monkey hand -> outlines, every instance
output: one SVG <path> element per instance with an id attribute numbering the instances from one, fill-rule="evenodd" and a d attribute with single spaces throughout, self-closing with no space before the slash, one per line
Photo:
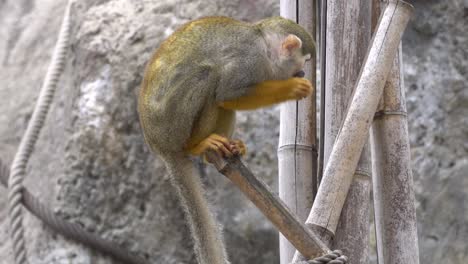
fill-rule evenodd
<path id="1" fill-rule="evenodd" d="M 313 89 L 311 82 L 307 79 L 294 77 L 289 79 L 285 81 L 285 84 L 286 94 L 289 100 L 298 100 L 302 99 L 306 97 L 312 93 Z"/>

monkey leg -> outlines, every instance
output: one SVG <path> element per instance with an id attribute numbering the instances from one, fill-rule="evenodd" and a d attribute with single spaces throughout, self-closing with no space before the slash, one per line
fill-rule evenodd
<path id="1" fill-rule="evenodd" d="M 247 148 L 243 141 L 239 140 L 232 140 L 228 143 L 230 143 L 233 154 L 238 155 L 244 156 L 247 152 Z"/>
<path id="2" fill-rule="evenodd" d="M 200 156 L 210 150 L 216 151 L 219 155 L 227 157 L 231 157 L 233 154 L 232 150 L 232 146 L 229 139 L 228 141 L 228 139 L 217 134 L 212 134 L 206 138 L 196 145 L 188 149 L 188 152 L 193 155 Z"/>
<path id="3" fill-rule="evenodd" d="M 231 100 L 221 102 L 219 105 L 225 109 L 238 110 L 249 110 L 268 106 L 290 100 L 299 100 L 309 95 L 313 89 L 312 85 L 308 79 L 293 77 L 286 80 L 275 80 L 262 82 L 254 86 L 250 94 Z"/>

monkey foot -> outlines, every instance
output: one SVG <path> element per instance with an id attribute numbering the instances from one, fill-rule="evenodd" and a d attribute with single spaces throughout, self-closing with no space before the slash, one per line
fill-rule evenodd
<path id="1" fill-rule="evenodd" d="M 218 155 L 226 157 L 230 157 L 234 155 L 231 142 L 226 138 L 216 134 L 212 134 L 206 138 L 194 147 L 188 150 L 192 155 L 196 155 L 199 156 L 205 153 L 210 150 L 215 151 Z"/>
<path id="2" fill-rule="evenodd" d="M 245 144 L 240 140 L 232 140 L 228 143 L 230 143 L 231 149 L 233 154 L 235 155 L 239 155 L 244 156 L 247 152 L 247 148 Z"/>

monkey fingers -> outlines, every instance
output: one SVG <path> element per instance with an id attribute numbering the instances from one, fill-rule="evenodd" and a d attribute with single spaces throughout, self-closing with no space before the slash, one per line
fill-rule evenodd
<path id="1" fill-rule="evenodd" d="M 302 99 L 306 97 L 311 93 L 313 88 L 312 85 L 309 80 L 302 78 L 291 78 L 292 85 L 290 87 L 290 96 L 295 99 L 297 100 Z"/>
<path id="2" fill-rule="evenodd" d="M 226 138 L 216 134 L 212 134 L 206 138 L 194 147 L 189 150 L 189 152 L 193 155 L 198 155 L 196 156 L 202 155 L 208 151 L 210 150 L 215 151 L 218 155 L 226 157 L 231 157 L 233 154 L 231 150 L 231 146 L 229 140 Z"/>
<path id="3" fill-rule="evenodd" d="M 238 155 L 244 156 L 247 152 L 247 148 L 243 141 L 239 140 L 232 140 L 231 139 L 230 144 L 232 151 L 233 154 Z"/>

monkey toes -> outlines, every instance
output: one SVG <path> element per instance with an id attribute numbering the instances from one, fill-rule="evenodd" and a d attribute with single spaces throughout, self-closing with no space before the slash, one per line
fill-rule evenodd
<path id="1" fill-rule="evenodd" d="M 191 149 L 189 150 L 192 155 L 201 155 L 205 153 L 210 150 L 215 151 L 218 155 L 226 157 L 230 157 L 234 154 L 233 151 L 231 143 L 228 139 L 219 135 L 215 134 L 212 134 L 203 140 L 197 145 Z"/>
<path id="2" fill-rule="evenodd" d="M 244 156 L 247 153 L 247 149 L 245 144 L 240 140 L 231 140 L 230 143 L 233 154 L 238 155 Z"/>
<path id="3" fill-rule="evenodd" d="M 199 156 L 204 154 L 210 150 L 215 151 L 219 155 L 225 157 L 230 157 L 234 155 L 245 155 L 247 151 L 246 145 L 240 140 L 230 140 L 222 136 L 216 134 L 212 134 L 203 140 L 197 145 L 189 150 L 190 154 Z"/>

